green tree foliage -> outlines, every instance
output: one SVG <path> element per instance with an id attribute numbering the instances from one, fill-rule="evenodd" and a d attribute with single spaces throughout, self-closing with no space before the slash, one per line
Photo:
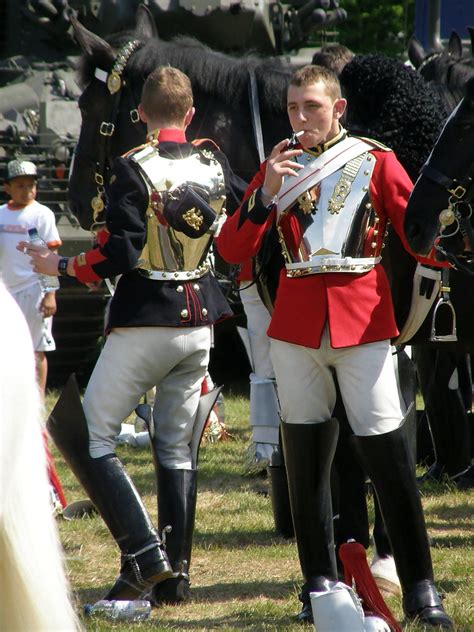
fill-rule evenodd
<path id="1" fill-rule="evenodd" d="M 383 0 L 341 0 L 339 5 L 347 11 L 347 20 L 338 26 L 339 42 L 347 46 L 356 53 L 362 54 L 378 52 L 390 56 L 402 56 L 405 50 L 408 38 L 414 33 L 415 0 L 405 0 L 401 2 L 387 2 Z"/>

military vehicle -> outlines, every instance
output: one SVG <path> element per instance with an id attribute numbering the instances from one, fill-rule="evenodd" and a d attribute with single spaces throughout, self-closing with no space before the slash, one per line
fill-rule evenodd
<path id="1" fill-rule="evenodd" d="M 73 40 L 70 19 L 71 11 L 90 30 L 102 36 L 131 28 L 139 0 L 7 0 L 0 4 L 0 187 L 6 172 L 6 163 L 16 156 L 31 160 L 38 166 L 38 200 L 54 210 L 63 244 L 61 254 L 75 254 L 89 248 L 93 237 L 82 229 L 68 208 L 67 197 L 68 175 L 80 126 L 80 113 L 76 103 L 81 91 L 75 81 L 75 69 L 80 49 Z M 224 51 L 240 52 L 252 50 L 262 54 L 290 54 L 303 44 L 314 30 L 332 27 L 336 22 L 345 18 L 345 11 L 339 7 L 338 0 L 293 0 L 289 3 L 247 0 L 149 0 L 146 4 L 154 16 L 160 38 L 169 39 L 178 34 L 191 35 L 212 47 Z M 73 370 L 81 377 L 87 378 L 98 354 L 103 330 L 103 314 L 109 294 L 105 285 L 94 292 L 76 282 L 61 279 L 62 290 L 58 294 L 58 311 L 53 325 L 58 350 L 49 356 L 49 384 L 60 382 Z"/>
<path id="2" fill-rule="evenodd" d="M 79 90 L 74 81 L 73 59 L 62 62 L 30 62 L 26 57 L 12 57 L 0 63 L 0 182 L 3 183 L 7 162 L 17 156 L 34 162 L 38 169 L 38 200 L 55 211 L 57 224 L 63 244 L 60 252 L 71 255 L 89 248 L 91 244 L 91 235 L 82 229 L 68 208 L 67 195 L 69 168 L 80 125 L 80 114 L 77 105 Z M 88 374 L 97 357 L 98 343 L 103 331 L 103 317 L 107 294 L 104 288 L 94 292 L 72 280 L 61 280 L 62 290 L 57 294 L 58 310 L 54 324 L 54 334 L 58 350 L 49 356 L 51 384 L 72 370 L 84 375 Z M 2 192 L 2 202 L 7 200 Z"/>

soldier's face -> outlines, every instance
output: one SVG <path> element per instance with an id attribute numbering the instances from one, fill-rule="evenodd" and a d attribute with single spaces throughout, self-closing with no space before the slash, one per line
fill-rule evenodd
<path id="1" fill-rule="evenodd" d="M 297 139 L 304 148 L 310 148 L 327 141 L 336 136 L 339 131 L 339 120 L 345 109 L 346 103 L 345 99 L 339 98 L 335 99 L 328 94 L 326 87 L 322 81 L 304 86 L 289 85 L 287 99 L 287 109 L 290 123 L 294 132 L 304 131 L 305 133 Z"/>
<path id="2" fill-rule="evenodd" d="M 34 200 L 36 196 L 36 180 L 31 176 L 19 176 L 12 179 L 9 183 L 5 183 L 5 190 L 16 205 L 25 206 Z"/>

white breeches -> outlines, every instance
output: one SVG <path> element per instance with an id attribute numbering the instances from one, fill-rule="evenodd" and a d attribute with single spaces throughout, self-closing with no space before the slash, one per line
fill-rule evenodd
<path id="1" fill-rule="evenodd" d="M 338 349 L 331 348 L 327 326 L 322 337 L 320 349 L 314 349 L 274 339 L 271 340 L 271 355 L 278 385 L 282 419 L 288 423 L 323 422 L 331 419 L 336 399 L 334 373 L 336 374 L 348 420 L 355 435 L 363 436 L 383 434 L 398 428 L 403 418 L 390 348 L 390 341 L 386 340 L 357 346 Z"/>
<path id="2" fill-rule="evenodd" d="M 247 319 L 247 328 L 249 337 L 255 377 L 274 379 L 274 372 L 270 356 L 270 340 L 266 333 L 270 323 L 271 317 L 268 311 L 262 302 L 259 296 L 256 284 L 247 287 L 251 281 L 242 281 L 241 286 L 240 294 L 242 303 Z"/>
<path id="3" fill-rule="evenodd" d="M 203 379 L 208 365 L 211 333 L 210 327 L 181 328 L 163 327 L 115 328 L 109 335 L 90 379 L 84 398 L 83 404 L 89 430 L 91 457 L 97 458 L 114 452 L 115 438 L 120 432 L 121 424 L 132 412 L 145 392 L 156 386 L 156 395 L 153 413 L 156 435 L 158 439 L 158 456 L 161 464 L 166 468 L 191 469 L 190 442 Z"/>

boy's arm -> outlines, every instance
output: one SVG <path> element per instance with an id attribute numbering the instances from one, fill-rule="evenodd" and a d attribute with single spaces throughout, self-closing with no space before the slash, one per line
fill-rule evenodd
<path id="1" fill-rule="evenodd" d="M 55 315 L 57 310 L 56 297 L 56 291 L 45 292 L 40 305 L 40 310 L 45 318 Z"/>

